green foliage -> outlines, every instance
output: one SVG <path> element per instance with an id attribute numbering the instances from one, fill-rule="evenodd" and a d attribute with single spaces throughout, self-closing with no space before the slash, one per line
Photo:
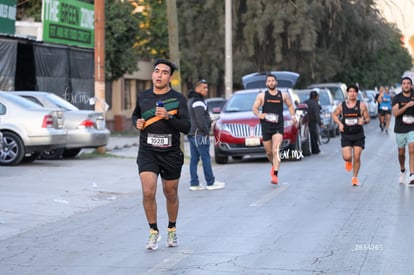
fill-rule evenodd
<path id="1" fill-rule="evenodd" d="M 138 16 L 132 13 L 134 8 L 127 2 L 120 2 L 106 1 L 105 16 L 105 64 L 106 80 L 115 80 L 121 77 L 126 73 L 132 73 L 137 70 L 137 65 L 138 57 L 136 49 L 134 48 L 135 40 L 139 32 L 139 23 Z"/>
<path id="2" fill-rule="evenodd" d="M 255 71 L 272 70 L 287 70 L 296 71 L 301 74 L 300 85 L 304 86 L 314 82 L 339 81 L 347 83 L 354 82 L 359 83 L 361 87 L 371 88 L 380 85 L 391 85 L 399 81 L 401 74 L 412 67 L 412 58 L 400 42 L 401 33 L 381 17 L 374 0 L 305 0 L 301 1 L 283 0 L 274 1 L 256 0 L 232 0 L 232 12 L 233 78 L 235 87 L 239 86 L 241 76 Z M 160 57 L 168 57 L 168 26 L 165 0 L 136 0 L 120 2 L 111 0 L 106 0 L 106 64 L 107 80 L 119 79 L 124 73 L 132 73 L 136 68 L 138 58 L 152 59 Z M 195 79 L 206 78 L 213 85 L 217 86 L 219 95 L 224 93 L 225 49 L 224 37 L 225 27 L 225 4 L 223 0 L 176 0 L 179 27 L 180 67 L 182 82 L 190 88 Z M 18 18 L 33 16 L 40 21 L 41 0 L 18 0 Z M 139 13 L 132 13 L 131 3 L 142 8 Z M 84 0 L 90 3 L 94 0 Z"/>

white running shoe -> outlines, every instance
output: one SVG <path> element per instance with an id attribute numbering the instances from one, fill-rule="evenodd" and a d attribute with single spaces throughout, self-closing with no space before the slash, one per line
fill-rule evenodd
<path id="1" fill-rule="evenodd" d="M 402 184 L 404 184 L 405 178 L 405 176 L 407 172 L 405 169 L 405 171 L 400 173 L 399 179 L 399 183 Z"/>
<path id="2" fill-rule="evenodd" d="M 412 175 L 410 175 L 409 178 L 409 184 L 414 186 L 414 174 Z"/>
<path id="3" fill-rule="evenodd" d="M 151 229 L 150 228 L 150 233 L 149 238 L 146 244 L 146 249 L 150 250 L 154 250 L 158 249 L 158 243 L 161 239 L 161 237 L 158 231 Z"/>
<path id="4" fill-rule="evenodd" d="M 202 185 L 197 185 L 199 186 L 190 186 L 189 189 L 191 191 L 196 191 L 205 190 L 206 188 L 206 187 Z"/>
<path id="5" fill-rule="evenodd" d="M 206 186 L 207 190 L 216 190 L 225 188 L 225 184 L 224 182 L 216 181 L 213 183 L 215 184 L 209 185 Z"/>

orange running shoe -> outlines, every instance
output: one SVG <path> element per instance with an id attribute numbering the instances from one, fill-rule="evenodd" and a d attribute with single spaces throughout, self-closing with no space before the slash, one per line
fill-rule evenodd
<path id="1" fill-rule="evenodd" d="M 272 164 L 270 174 L 271 178 L 274 174 L 274 167 Z"/>
<path id="2" fill-rule="evenodd" d="M 352 171 L 352 162 L 350 161 L 345 161 L 345 170 L 349 172 Z"/>
<path id="3" fill-rule="evenodd" d="M 356 177 L 352 177 L 352 185 L 354 186 L 358 186 L 359 184 L 359 182 L 357 178 Z"/>
<path id="4" fill-rule="evenodd" d="M 272 175 L 271 180 L 271 184 L 278 184 L 278 177 L 276 175 Z"/>

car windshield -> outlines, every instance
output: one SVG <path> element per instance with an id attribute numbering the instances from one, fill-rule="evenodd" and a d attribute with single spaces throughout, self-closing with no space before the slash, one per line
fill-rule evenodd
<path id="1" fill-rule="evenodd" d="M 69 111 L 74 111 L 79 110 L 78 108 L 67 101 L 58 96 L 54 94 L 48 94 L 47 98 L 56 105 L 56 107 Z"/>
<path id="2" fill-rule="evenodd" d="M 255 100 L 258 93 L 252 93 L 235 93 L 229 100 L 225 106 L 225 108 L 222 112 L 241 112 L 252 111 L 253 105 Z M 287 107 L 286 104 L 283 104 L 283 109 L 287 111 Z"/>
<path id="3" fill-rule="evenodd" d="M 319 101 L 320 105 L 325 106 L 327 105 L 331 105 L 330 99 L 328 94 L 323 92 L 322 91 L 319 95 Z"/>
<path id="4" fill-rule="evenodd" d="M 344 100 L 344 98 L 341 88 L 335 87 L 325 87 L 327 88 L 331 91 L 332 95 L 333 96 L 335 100 L 339 100 L 340 101 Z"/>
<path id="5" fill-rule="evenodd" d="M 44 109 L 42 106 L 35 103 L 22 97 L 16 95 L 4 93 L 3 96 L 5 97 L 16 104 L 21 106 L 25 109 Z"/>

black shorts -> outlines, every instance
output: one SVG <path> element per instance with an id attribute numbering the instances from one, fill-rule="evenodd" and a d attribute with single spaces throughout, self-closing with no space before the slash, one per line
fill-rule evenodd
<path id="1" fill-rule="evenodd" d="M 365 146 L 365 138 L 364 134 L 350 135 L 342 134 L 341 137 L 341 146 L 344 147 L 348 147 L 348 146 L 352 147 L 357 146 L 362 147 L 363 150 Z"/>
<path id="2" fill-rule="evenodd" d="M 266 141 L 271 140 L 273 135 L 278 133 L 283 135 L 284 131 L 284 128 L 283 123 L 281 124 L 277 124 L 263 125 L 262 123 L 262 135 L 263 141 Z"/>
<path id="3" fill-rule="evenodd" d="M 385 116 L 387 114 L 391 114 L 391 110 L 380 110 L 380 114 L 381 116 Z"/>
<path id="4" fill-rule="evenodd" d="M 151 150 L 145 149 L 140 148 L 138 154 L 137 159 L 138 169 L 139 173 L 147 171 L 156 173 L 161 175 L 161 178 L 168 180 L 180 179 L 182 167 L 184 163 L 184 154 L 180 151 L 155 152 Z"/>

